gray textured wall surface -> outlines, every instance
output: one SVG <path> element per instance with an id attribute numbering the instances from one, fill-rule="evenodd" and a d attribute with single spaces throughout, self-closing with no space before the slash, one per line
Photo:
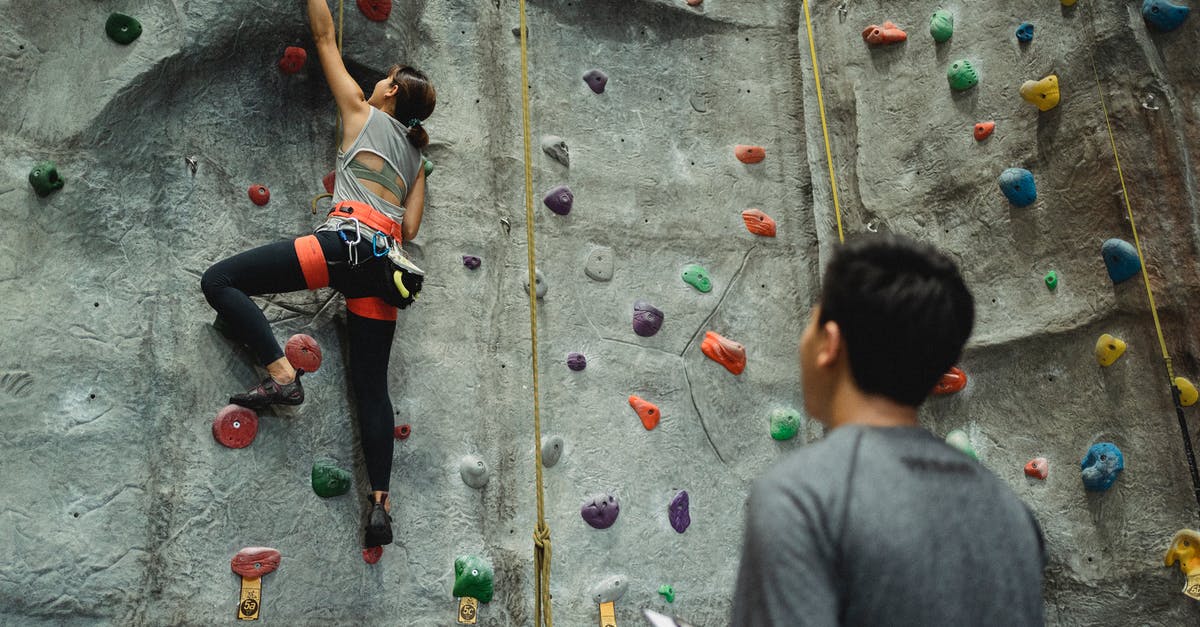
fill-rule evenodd
<path id="1" fill-rule="evenodd" d="M 0 513 L 0 624 L 221 624 L 234 622 L 238 583 L 227 562 L 242 546 L 267 545 L 283 552 L 282 567 L 264 579 L 264 623 L 442 625 L 454 622 L 453 559 L 464 552 L 485 555 L 496 566 L 496 599 L 481 609 L 481 625 L 532 625 L 532 540 L 535 510 L 519 73 L 514 0 L 397 2 L 387 24 L 367 22 L 351 1 L 345 8 L 345 57 L 363 84 L 397 61 L 428 71 L 440 91 L 427 153 L 435 162 L 421 234 L 408 248 L 431 276 L 417 305 L 402 313 L 389 376 L 398 421 L 413 424 L 413 437 L 397 444 L 393 480 L 397 541 L 374 566 L 360 557 L 363 475 L 344 369 L 342 303 L 327 290 L 260 299 L 280 338 L 307 332 L 325 349 L 325 365 L 305 380 L 309 400 L 297 409 L 265 413 L 253 445 L 234 451 L 214 443 L 209 423 L 226 398 L 257 378 L 250 356 L 213 330 L 198 278 L 212 262 L 255 245 L 306 233 L 317 222 L 308 205 L 332 163 L 334 113 L 299 4 L 208 0 L 48 3 L 17 0 L 0 5 L 1 205 L 12 228 L 0 232 L 0 473 L 6 486 Z M 1200 218 L 1194 158 L 1200 139 L 1195 16 L 1173 34 L 1150 33 L 1132 1 L 1090 0 L 1071 10 L 1045 0 L 1008 3 L 817 2 L 813 20 L 846 230 L 899 231 L 936 243 L 958 258 L 976 294 L 979 325 L 962 365 L 971 379 L 963 393 L 930 401 L 923 416 L 936 433 L 967 429 L 983 463 L 1008 481 L 1036 512 L 1048 537 L 1047 615 L 1052 624 L 1192 624 L 1200 615 L 1160 557 L 1175 529 L 1196 525 L 1196 508 L 1141 280 L 1112 285 L 1098 252 L 1103 239 L 1130 236 L 1092 72 L 1091 51 L 1107 98 L 1168 342 L 1180 375 L 1200 377 L 1195 326 Z M 552 593 L 559 625 L 595 624 L 591 589 L 612 574 L 628 578 L 618 621 L 635 625 L 637 608 L 654 606 L 709 626 L 727 622 L 747 485 L 780 455 L 821 435 L 812 423 L 792 443 L 770 440 L 766 417 L 776 407 L 801 406 L 795 350 L 825 259 L 837 240 L 803 17 L 799 3 L 539 1 L 529 6 L 535 192 L 570 184 L 576 208 L 566 217 L 536 206 L 537 255 L 549 289 L 539 308 L 543 432 L 566 440 L 564 459 L 545 473 L 546 516 L 553 533 Z M 1111 492 L 1091 496 L 1080 485 L 1077 461 L 1097 441 L 1116 442 L 1128 467 Z M 321 456 L 355 471 L 352 494 L 323 501 L 309 487 L 309 468 Z M 750 365 L 737 377 L 703 356 L 698 345 L 708 329 L 745 344 Z M 1011 165 L 1032 169 L 1041 194 L 1034 206 L 1016 210 L 999 193 L 995 177 Z M 1062 105 L 1042 114 L 1019 98 L 1019 83 L 1052 72 L 1061 77 Z M 593 531 L 578 516 L 584 498 L 599 491 L 617 494 L 623 511 L 613 528 Z M 24 181 L 34 162 L 56 160 L 67 186 L 41 199 Z M 102 29 L 111 10 L 137 16 L 146 32 L 128 47 L 112 43 Z M 629 322 L 635 299 L 648 299 L 667 314 L 658 336 L 638 338 Z M 980 86 L 962 95 L 946 87 L 946 66 L 967 57 L 982 70 Z M 888 19 L 909 31 L 904 45 L 868 49 L 859 31 Z M 1127 339 L 1130 350 L 1112 368 L 1098 368 L 1091 347 L 1103 331 Z M 471 453 L 487 461 L 493 477 L 482 491 L 463 485 L 457 463 Z M 667 504 L 680 488 L 690 492 L 693 525 L 680 535 L 667 524 Z M 774 240 L 747 233 L 739 212 L 758 206 L 780 223 Z M 614 278 L 606 283 L 585 277 L 583 263 L 598 246 L 613 250 Z M 936 46 L 928 34 L 929 13 L 944 6 L 956 15 L 955 37 Z M 633 393 L 659 404 L 664 420 L 646 432 L 625 400 Z M 289 77 L 274 65 L 287 44 L 310 48 L 307 69 Z M 678 278 L 688 263 L 702 263 L 715 278 L 712 293 L 700 294 Z M 571 148 L 569 169 L 537 150 L 542 135 L 560 135 Z M 746 142 L 767 148 L 763 164 L 742 165 L 732 147 Z M 1025 478 L 1020 467 L 1037 455 L 1052 463 L 1045 483 Z M 580 78 L 592 67 L 608 72 L 607 90 L 594 95 Z M 1012 31 L 1024 19 L 1037 25 L 1033 43 L 1018 47 Z M 259 182 L 272 189 L 269 205 L 251 205 L 245 188 Z M 977 144 L 970 127 L 985 118 L 997 121 L 996 134 Z M 572 350 L 588 356 L 585 372 L 565 368 Z M 1062 277 L 1055 293 L 1040 284 L 1050 268 Z M 679 594 L 671 605 L 655 592 L 665 582 Z M 463 253 L 483 258 L 476 272 L 461 266 Z"/>

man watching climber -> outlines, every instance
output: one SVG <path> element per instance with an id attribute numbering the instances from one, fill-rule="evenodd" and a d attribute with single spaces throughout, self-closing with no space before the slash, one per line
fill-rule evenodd
<path id="1" fill-rule="evenodd" d="M 754 484 L 746 508 L 744 545 L 732 615 L 733 625 L 1039 625 L 1043 623 L 1042 576 L 1045 560 L 1041 529 L 1030 511 L 998 477 L 918 424 L 918 408 L 941 377 L 959 358 L 974 323 L 973 299 L 954 262 L 931 247 L 897 236 L 870 236 L 847 243 L 835 252 L 825 272 L 820 299 L 799 344 L 805 411 L 828 429 L 825 439 L 787 455 Z"/>

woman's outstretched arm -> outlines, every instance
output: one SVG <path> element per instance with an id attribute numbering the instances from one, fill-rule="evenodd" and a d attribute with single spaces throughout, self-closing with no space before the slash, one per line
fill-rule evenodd
<path id="1" fill-rule="evenodd" d="M 361 88 L 346 69 L 337 45 L 334 23 L 326 0 L 307 0 L 307 8 L 310 25 L 323 71 L 343 119 L 343 132 L 342 145 L 345 146 L 353 140 L 361 129 L 369 112 L 369 108 Z"/>

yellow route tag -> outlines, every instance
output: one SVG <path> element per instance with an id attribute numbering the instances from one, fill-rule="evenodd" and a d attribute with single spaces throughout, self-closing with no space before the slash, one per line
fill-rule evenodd
<path id="1" fill-rule="evenodd" d="M 1183 590 L 1183 594 L 1197 600 L 1200 600 L 1200 573 L 1196 573 L 1188 576 L 1187 582 Z"/>
<path id="2" fill-rule="evenodd" d="M 600 627 L 616 627 L 615 608 L 613 601 L 607 601 L 599 605 L 600 622 L 599 620 Z"/>
<path id="3" fill-rule="evenodd" d="M 466 596 L 460 598 L 457 620 L 458 624 L 468 624 L 473 625 L 477 623 L 478 600 L 472 597 Z"/>
<path id="4" fill-rule="evenodd" d="M 257 620 L 259 616 L 261 600 L 261 579 L 242 577 L 240 600 L 238 608 L 238 620 Z"/>

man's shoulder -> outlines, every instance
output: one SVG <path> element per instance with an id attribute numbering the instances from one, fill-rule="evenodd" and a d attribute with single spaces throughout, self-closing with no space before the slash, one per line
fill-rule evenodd
<path id="1" fill-rule="evenodd" d="M 831 488 L 841 484 L 840 479 L 845 477 L 849 470 L 854 446 L 861 436 L 855 429 L 843 427 L 828 433 L 824 438 L 786 454 L 754 482 L 754 491 L 758 493 L 779 492 L 790 494 L 808 493 L 811 497 L 826 492 Z"/>

